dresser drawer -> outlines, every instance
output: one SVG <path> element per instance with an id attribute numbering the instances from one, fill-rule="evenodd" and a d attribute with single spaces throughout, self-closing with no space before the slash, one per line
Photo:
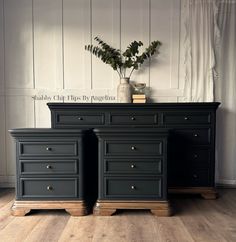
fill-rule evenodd
<path id="1" fill-rule="evenodd" d="M 167 125 L 169 125 L 174 124 L 174 125 L 178 124 L 182 124 L 186 125 L 191 124 L 210 124 L 211 122 L 211 113 L 209 112 L 181 112 L 177 111 L 179 112 L 169 112 L 163 113 L 163 123 Z"/>
<path id="2" fill-rule="evenodd" d="M 209 145 L 211 142 L 211 129 L 209 128 L 203 128 L 201 129 L 179 129 L 172 131 L 171 130 L 173 139 L 174 137 L 174 143 L 175 141 L 177 145 L 183 144 L 187 145 L 191 144 L 198 145 Z"/>
<path id="3" fill-rule="evenodd" d="M 192 163 L 192 165 L 199 165 L 204 164 L 205 166 L 209 166 L 211 158 L 211 150 L 206 148 L 198 147 L 189 147 L 184 156 L 185 159 L 187 163 Z"/>
<path id="4" fill-rule="evenodd" d="M 25 175 L 31 175 L 44 174 L 48 175 L 67 174 L 77 174 L 78 172 L 77 160 L 20 160 L 20 174 Z"/>
<path id="5" fill-rule="evenodd" d="M 63 113 L 57 112 L 56 115 L 56 124 L 59 125 L 100 125 L 104 124 L 104 114 L 98 113 L 77 112 L 61 112 Z"/>
<path id="6" fill-rule="evenodd" d="M 20 147 L 19 151 L 19 155 L 24 157 L 25 156 L 64 156 L 62 155 L 71 156 L 76 156 L 78 155 L 78 151 L 77 147 L 78 145 L 76 141 L 59 141 L 61 142 L 55 141 L 49 141 L 41 142 L 35 141 L 31 141 L 29 142 L 19 142 L 19 147 Z"/>
<path id="7" fill-rule="evenodd" d="M 128 114 L 111 114 L 110 117 L 110 123 L 116 125 L 148 125 L 157 124 L 158 122 L 158 118 L 157 114 L 145 113 L 147 114 L 130 113 Z"/>
<path id="8" fill-rule="evenodd" d="M 120 173 L 125 174 L 123 173 L 138 174 L 161 174 L 162 172 L 162 159 L 151 159 L 146 158 L 142 159 L 105 159 L 104 162 L 104 173 L 111 174 L 115 174 Z"/>
<path id="9" fill-rule="evenodd" d="M 46 179 L 40 178 L 21 178 L 20 181 L 20 195 L 25 198 L 76 198 L 78 195 L 78 179 L 74 178 L 50 178 Z"/>
<path id="10" fill-rule="evenodd" d="M 131 198 L 147 198 L 145 199 L 152 198 L 158 198 L 162 197 L 162 178 L 148 178 L 144 179 L 124 178 L 105 178 L 105 197 L 119 197 L 119 199 L 126 198 L 124 197 Z"/>
<path id="11" fill-rule="evenodd" d="M 169 186 L 179 186 L 188 187 L 207 186 L 211 186 L 215 183 L 214 182 L 213 180 L 211 185 L 210 182 L 212 179 L 210 176 L 208 168 L 191 167 L 187 167 L 187 165 L 184 170 L 179 168 L 174 169 L 170 169 L 168 173 L 168 180 Z"/>
<path id="12" fill-rule="evenodd" d="M 132 140 L 134 141 L 128 140 L 130 141 L 125 140 L 119 141 L 105 141 L 105 155 L 120 155 L 118 156 L 127 155 L 131 156 L 140 155 L 146 155 L 144 156 L 151 155 L 162 155 L 163 153 L 163 142 L 161 141 L 151 141 L 145 140 L 147 141 L 142 141 Z"/>

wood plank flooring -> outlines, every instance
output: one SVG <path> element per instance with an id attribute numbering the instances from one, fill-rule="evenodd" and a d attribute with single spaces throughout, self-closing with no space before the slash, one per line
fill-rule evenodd
<path id="1" fill-rule="evenodd" d="M 14 189 L 0 189 L 0 242 L 19 242 L 23 241 L 32 242 L 52 242 L 56 241 L 65 242 L 75 241 L 84 242 L 165 242 L 199 242 L 236 242 L 236 189 L 223 189 L 219 190 L 220 198 L 216 200 L 204 200 L 200 197 L 184 196 L 173 197 L 171 200 L 175 211 L 175 215 L 171 217 L 157 217 L 152 215 L 149 211 L 135 210 L 128 210 L 120 211 L 115 215 L 108 217 L 101 217 L 92 215 L 81 217 L 72 217 L 63 210 L 48 210 L 34 211 L 24 217 L 14 217 L 10 215 L 10 209 L 14 199 Z"/>

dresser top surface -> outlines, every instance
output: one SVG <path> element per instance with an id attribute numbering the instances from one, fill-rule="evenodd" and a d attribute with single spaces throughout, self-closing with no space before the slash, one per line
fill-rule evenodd
<path id="1" fill-rule="evenodd" d="M 67 109 L 73 108 L 71 109 L 78 108 L 136 108 L 134 109 L 143 108 L 179 108 L 183 107 L 188 108 L 215 108 L 215 109 L 221 104 L 218 102 L 187 102 L 185 103 L 144 103 L 140 104 L 134 103 L 47 103 L 47 104 L 50 109 L 54 109 L 69 108 Z"/>

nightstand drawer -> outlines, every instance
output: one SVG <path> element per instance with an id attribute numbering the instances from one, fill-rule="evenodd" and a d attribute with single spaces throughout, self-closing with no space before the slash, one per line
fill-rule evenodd
<path id="1" fill-rule="evenodd" d="M 209 128 L 204 128 L 200 129 L 179 129 L 172 131 L 174 136 L 174 140 L 176 143 L 176 144 L 180 145 L 181 143 L 187 145 L 193 144 L 196 145 L 209 145 L 211 142 L 211 129 Z"/>
<path id="2" fill-rule="evenodd" d="M 78 149 L 77 147 L 78 145 L 76 141 L 60 141 L 62 142 L 54 141 L 39 142 L 37 141 L 31 141 L 29 142 L 19 142 L 20 149 L 19 150 L 19 155 L 22 156 L 39 156 L 37 157 L 44 156 L 64 156 L 62 155 L 71 156 L 77 156 L 78 154 Z"/>
<path id="3" fill-rule="evenodd" d="M 99 113 L 99 114 L 94 113 L 80 112 L 57 112 L 56 115 L 56 124 L 59 125 L 100 125 L 104 124 L 104 114 Z"/>
<path id="4" fill-rule="evenodd" d="M 126 124 L 133 125 L 144 125 L 157 124 L 158 122 L 158 118 L 157 114 L 149 114 L 151 113 L 143 114 L 137 113 L 133 113 L 131 114 L 111 114 L 110 117 L 110 123 L 116 125 L 128 125 Z"/>
<path id="5" fill-rule="evenodd" d="M 177 111 L 179 112 L 168 112 L 163 114 L 163 123 L 167 125 L 169 125 L 174 124 L 174 125 L 178 124 L 182 124 L 186 125 L 191 124 L 210 124 L 211 122 L 211 113 L 209 112 L 199 112 L 201 113 L 195 112 L 181 112 Z"/>
<path id="6" fill-rule="evenodd" d="M 162 179 L 160 178 L 148 178 L 144 179 L 124 178 L 105 178 L 105 197 L 119 197 L 119 199 L 126 198 L 124 197 L 131 198 L 145 198 L 147 199 L 152 197 L 154 198 L 158 198 L 162 197 Z"/>
<path id="7" fill-rule="evenodd" d="M 117 141 L 105 141 L 105 155 L 128 155 L 132 156 L 141 155 L 162 155 L 163 153 L 163 142 L 161 141 L 147 141 L 149 140 L 144 141 L 132 140 L 134 141 L 128 140 L 130 141 L 124 140 L 122 140 Z"/>
<path id="8" fill-rule="evenodd" d="M 25 175 L 35 175 L 40 174 L 40 175 L 44 174 L 48 175 L 67 174 L 76 174 L 78 173 L 78 169 L 77 160 L 20 160 L 20 174 Z"/>
<path id="9" fill-rule="evenodd" d="M 22 197 L 27 198 L 76 198 L 78 195 L 78 179 L 76 178 L 50 178 L 46 179 L 42 178 L 24 178 L 20 179 L 20 192 Z"/>
<path id="10" fill-rule="evenodd" d="M 111 174 L 123 173 L 138 174 L 161 174 L 162 172 L 162 159 L 156 158 L 158 159 L 151 159 L 145 158 L 143 159 L 105 159 L 104 164 L 104 173 Z"/>

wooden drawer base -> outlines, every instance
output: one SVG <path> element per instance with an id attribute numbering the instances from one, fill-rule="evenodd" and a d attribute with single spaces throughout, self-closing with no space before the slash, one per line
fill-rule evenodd
<path id="1" fill-rule="evenodd" d="M 211 200 L 217 199 L 218 195 L 218 194 L 215 188 L 213 187 L 170 187 L 169 189 L 168 187 L 168 192 L 174 194 L 200 194 L 204 199 Z"/>
<path id="2" fill-rule="evenodd" d="M 28 213 L 33 209 L 64 209 L 72 216 L 82 216 L 87 215 L 88 211 L 88 209 L 84 201 L 15 201 L 12 207 L 12 212 L 11 212 L 13 216 L 24 216 Z"/>
<path id="3" fill-rule="evenodd" d="M 94 207 L 93 212 L 94 215 L 105 216 L 109 216 L 116 212 L 117 209 L 150 209 L 153 214 L 159 216 L 171 216 L 172 214 L 171 208 L 169 202 L 167 201 L 129 201 L 119 200 L 115 201 L 107 200 L 97 200 L 97 201 Z"/>

